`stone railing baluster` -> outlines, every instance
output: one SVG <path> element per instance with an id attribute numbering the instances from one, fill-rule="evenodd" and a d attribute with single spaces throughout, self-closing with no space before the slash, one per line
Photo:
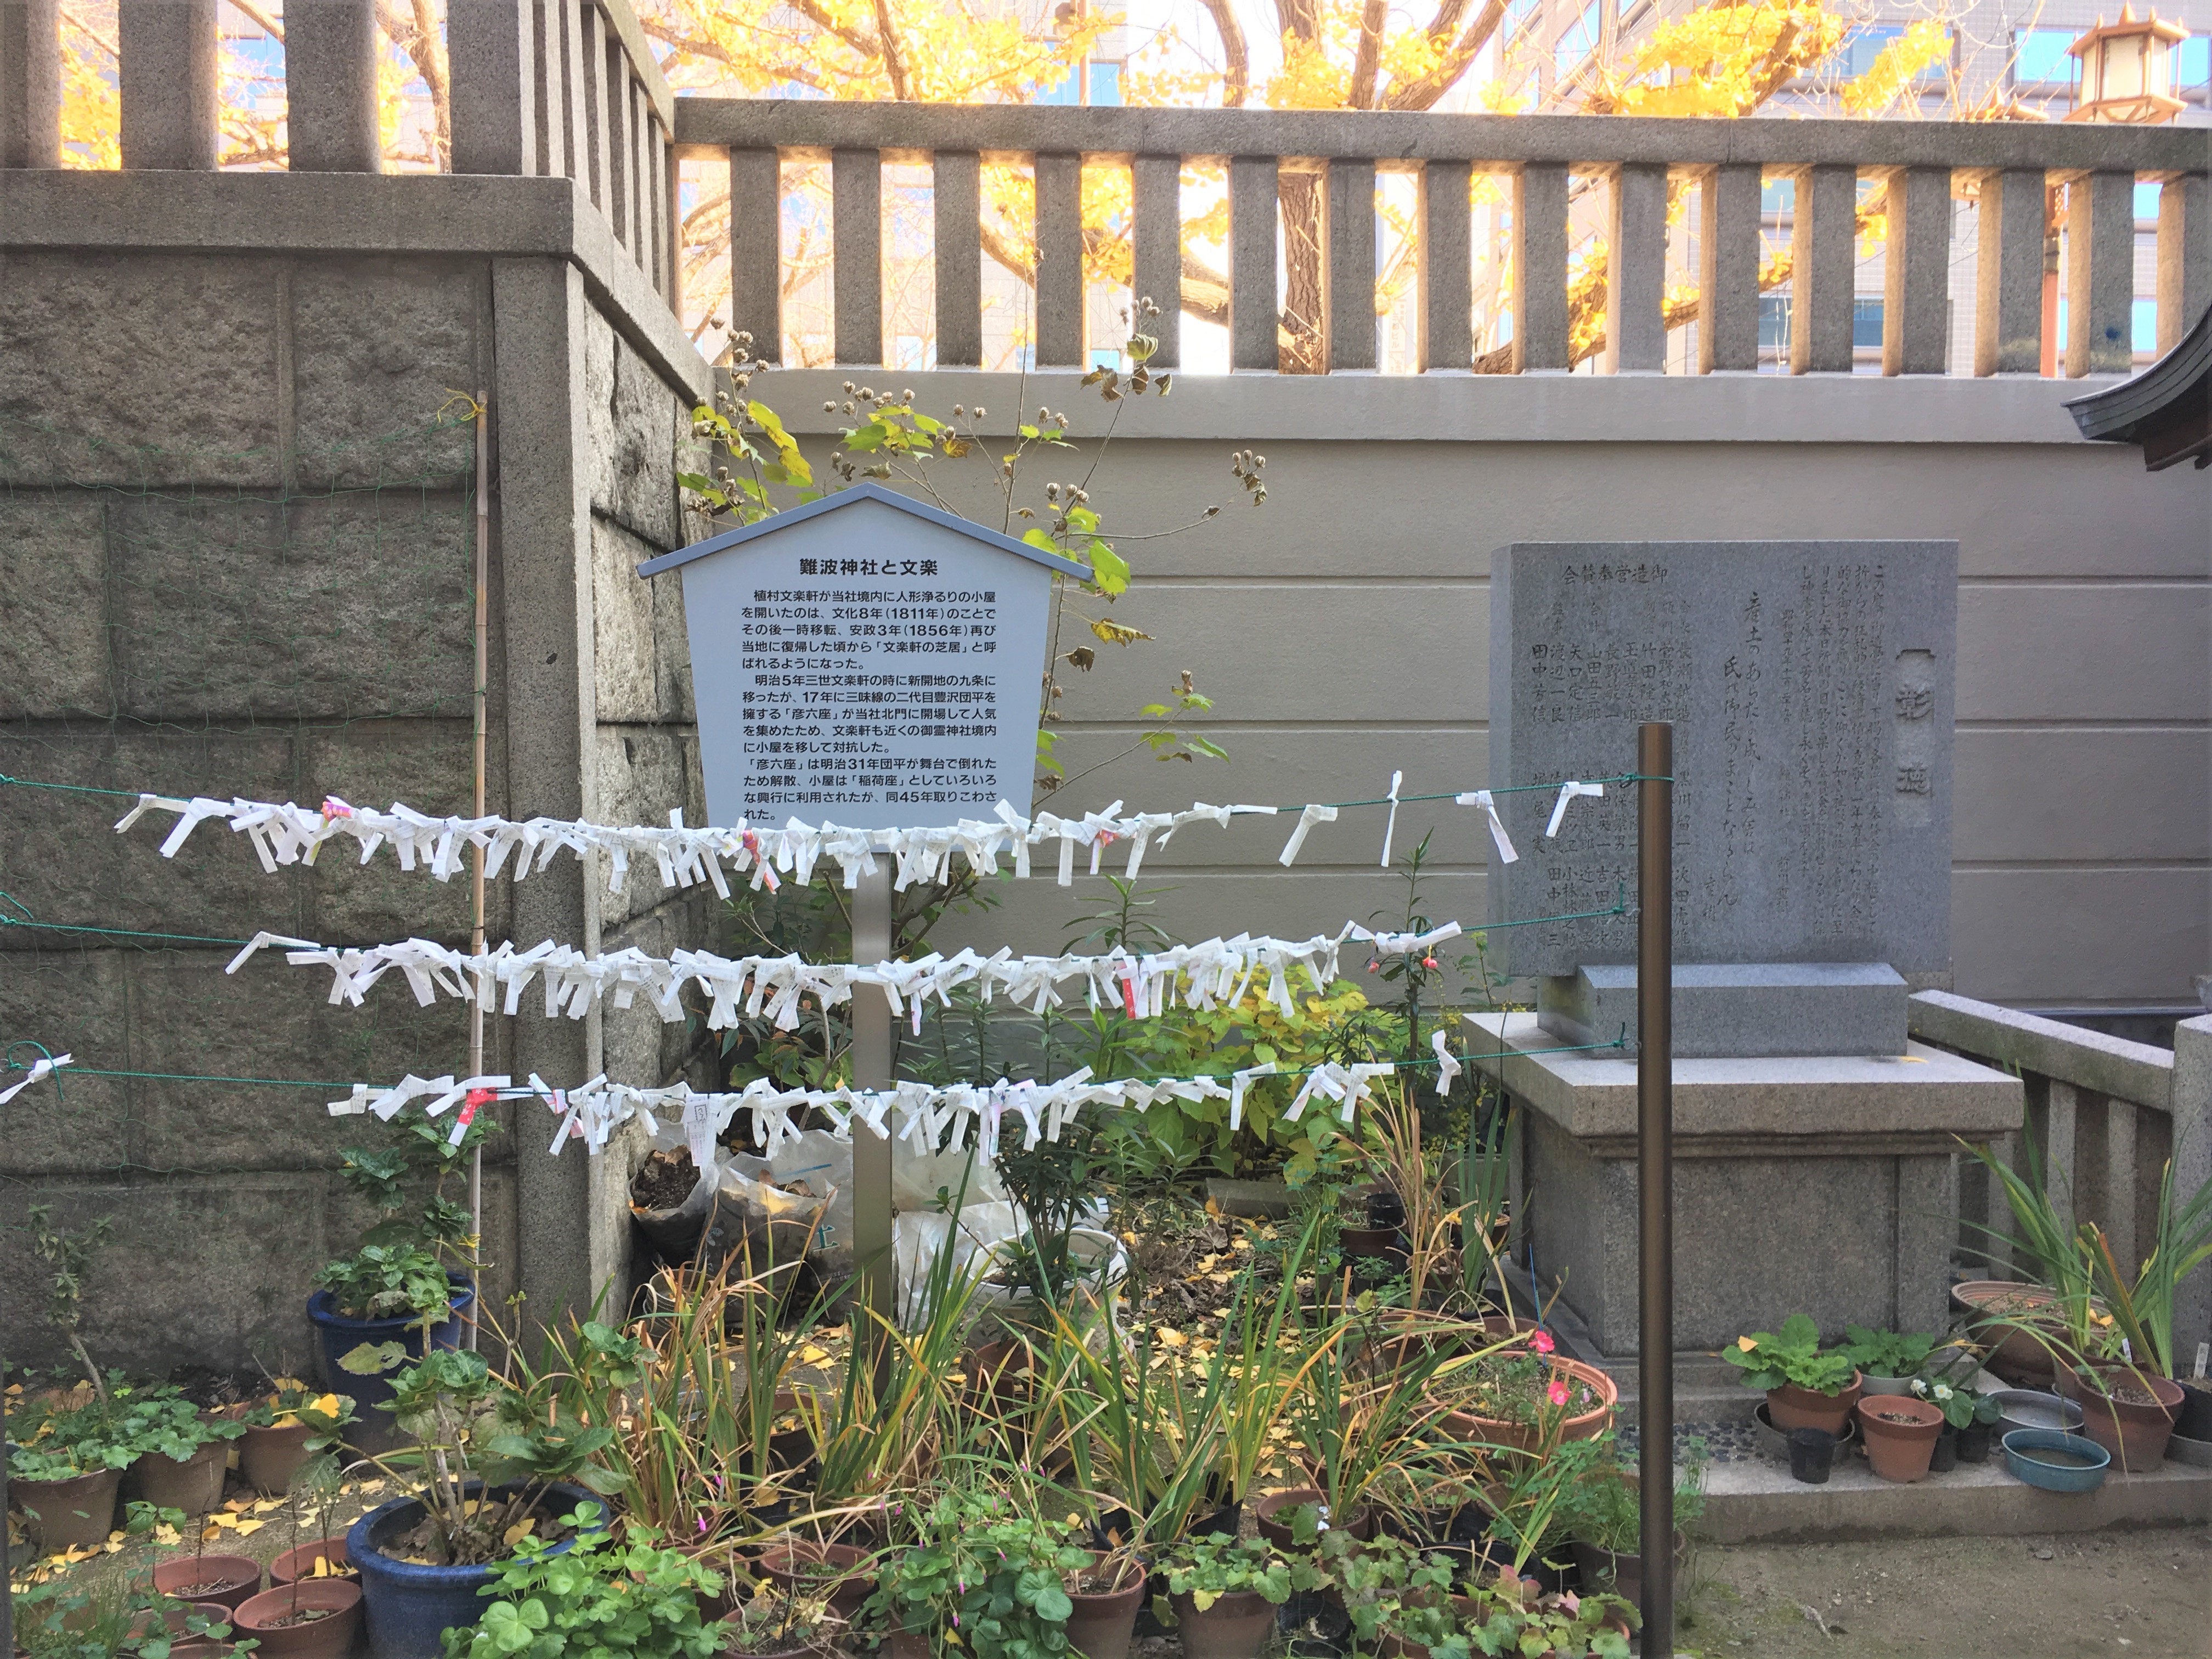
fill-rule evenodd
<path id="1" fill-rule="evenodd" d="M 1697 365 L 1700 373 L 1756 373 L 1758 367 L 1759 308 L 1761 168 L 1756 164 L 1729 163 L 1714 167 L 1702 179 L 1699 232 L 1700 301 Z"/>
<path id="2" fill-rule="evenodd" d="M 1232 370 L 1274 372 L 1279 368 L 1278 283 L 1278 155 L 1234 155 L 1229 162 L 1231 358 Z"/>
<path id="3" fill-rule="evenodd" d="M 1893 171 L 1887 186 L 1882 358 L 1884 374 L 1939 374 L 1946 372 L 1949 332 L 1948 284 L 1952 218 L 1949 169 L 1914 165 Z"/>
<path id="4" fill-rule="evenodd" d="M 0 168 L 53 168 L 60 166 L 59 124 L 60 70 L 58 0 L 0 0 Z"/>
<path id="5" fill-rule="evenodd" d="M 1173 155 L 1138 154 L 1132 162 L 1133 179 L 1134 298 L 1150 298 L 1160 309 L 1158 316 L 1137 321 L 1159 342 L 1150 364 L 1170 370 L 1179 366 L 1182 279 L 1181 213 L 1182 157 Z"/>
<path id="6" fill-rule="evenodd" d="M 448 41 L 453 170 L 458 173 L 529 175 L 540 171 L 542 122 L 538 109 L 538 6 L 525 0 L 448 0 Z"/>
<path id="7" fill-rule="evenodd" d="M 1851 165 L 1817 164 L 1799 171 L 1795 180 L 1792 231 L 1790 368 L 1793 374 L 1852 372 L 1855 310 L 1854 279 L 1857 191 L 1857 170 Z"/>
<path id="8" fill-rule="evenodd" d="M 1039 368 L 1085 366 L 1085 289 L 1080 204 L 1082 157 L 1075 153 L 1041 153 L 1033 157 L 1036 269 L 1034 362 Z"/>
<path id="9" fill-rule="evenodd" d="M 1569 172 L 1565 163 L 1534 162 L 1525 165 L 1516 177 L 1512 218 L 1513 366 L 1516 374 L 1563 374 L 1571 368 L 1567 287 Z"/>
<path id="10" fill-rule="evenodd" d="M 1329 372 L 1372 372 L 1377 366 L 1375 291 L 1376 244 L 1375 163 L 1364 158 L 1338 158 L 1328 162 L 1325 219 L 1326 231 L 1327 360 Z"/>
<path id="11" fill-rule="evenodd" d="M 1417 256 L 1418 365 L 1422 372 L 1470 370 L 1473 354 L 1472 220 L 1470 210 L 1471 163 L 1462 161 L 1432 161 L 1425 164 L 1419 181 Z"/>
<path id="12" fill-rule="evenodd" d="M 836 362 L 841 365 L 874 367 L 883 363 L 881 251 L 882 230 L 881 158 L 878 150 L 841 148 L 832 151 L 832 284 Z"/>
<path id="13" fill-rule="evenodd" d="M 1974 373 L 1978 375 L 2040 374 L 2043 265 L 2045 230 L 2045 179 L 2039 169 L 2006 169 L 1982 179 L 1978 209 Z"/>
<path id="14" fill-rule="evenodd" d="M 2132 313 L 2134 273 L 2133 174 L 2100 170 L 2075 179 L 2069 185 L 2066 233 L 2067 325 L 2064 371 L 2068 377 L 2130 372 L 2133 364 Z"/>
<path id="15" fill-rule="evenodd" d="M 2157 349 L 2161 355 L 2172 349 L 2212 302 L 2212 220 L 2208 220 L 2207 175 L 2197 173 L 2166 179 L 2161 185 L 2156 239 Z"/>
<path id="16" fill-rule="evenodd" d="M 937 359 L 941 367 L 979 367 L 982 361 L 981 306 L 981 157 L 973 150 L 938 150 L 933 156 L 933 205 Z"/>
<path id="17" fill-rule="evenodd" d="M 732 293 L 731 331 L 750 333 L 752 355 L 771 364 L 782 362 L 782 333 L 780 228 L 782 198 L 780 155 L 774 149 L 748 148 L 729 149 Z"/>
<path id="18" fill-rule="evenodd" d="M 121 157 L 125 170 L 213 170 L 218 166 L 216 0 L 118 0 Z"/>
<path id="19" fill-rule="evenodd" d="M 1667 245 L 1668 168 L 1664 164 L 1637 162 L 1620 166 L 1611 180 L 1606 313 L 1606 365 L 1614 374 L 1654 374 L 1664 371 L 1667 336 L 1663 315 Z"/>
<path id="20" fill-rule="evenodd" d="M 374 0 L 318 0 L 290 9 L 285 18 L 284 61 L 288 111 L 288 164 L 291 171 L 372 173 L 382 171 L 376 76 L 378 39 Z"/>
<path id="21" fill-rule="evenodd" d="M 608 33 L 605 17 L 597 6 L 586 0 L 581 15 L 581 77 L 585 141 L 585 166 L 578 171 L 580 182 L 587 177 L 591 200 L 611 218 L 611 193 L 609 184 L 612 144 L 611 82 L 608 76 Z"/>

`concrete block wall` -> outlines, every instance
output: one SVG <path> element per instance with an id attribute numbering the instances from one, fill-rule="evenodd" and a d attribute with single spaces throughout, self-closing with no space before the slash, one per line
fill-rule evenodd
<path id="1" fill-rule="evenodd" d="M 301 252 L 0 246 L 0 574 L 10 620 L 0 635 L 0 773 L 100 788 L 468 811 L 471 794 L 474 437 L 469 425 L 429 431 L 452 392 L 491 388 L 495 428 L 488 805 L 495 813 L 574 816 L 587 799 L 635 820 L 700 808 L 678 591 L 656 596 L 628 567 L 679 542 L 672 442 L 702 385 L 702 366 L 640 349 L 634 294 L 581 277 L 574 258 L 331 250 L 295 233 Z M 112 1216 L 117 1237 L 88 1275 L 85 1337 L 102 1361 L 159 1372 L 179 1363 L 237 1370 L 307 1364 L 313 1347 L 302 1307 L 315 1270 L 349 1249 L 364 1219 L 335 1172 L 343 1146 L 379 1142 L 375 1121 L 329 1119 L 319 1090 L 63 1074 L 0 1108 L 0 1325 L 11 1362 L 52 1363 L 61 1346 L 40 1320 L 46 1283 L 19 1226 L 36 1203 L 71 1230 Z M 458 1002 L 420 1008 L 396 980 L 357 1010 L 331 1008 L 321 977 L 268 954 L 227 978 L 229 946 L 0 932 L 0 1040 L 34 1039 L 92 1069 L 340 1082 L 464 1070 L 467 1019 Z M 232 939 L 264 929 L 337 944 L 468 938 L 468 884 L 342 858 L 266 874 L 243 839 L 204 825 L 173 861 L 157 855 L 167 814 L 110 833 L 127 799 L 0 787 L 0 886 L 38 921 Z M 525 1291 L 533 1315 L 579 1304 L 625 1266 L 627 1143 L 600 1167 L 547 1155 L 551 1115 L 521 1102 L 487 1156 L 485 1240 L 489 1300 Z M 488 937 L 666 951 L 699 940 L 706 912 L 661 892 L 649 871 L 608 911 L 573 860 L 526 884 L 489 889 Z M 565 1085 L 594 1074 L 658 1084 L 682 1063 L 683 1031 L 639 1010 L 606 1021 L 492 1020 L 486 1065 Z M 255 238 L 280 246 L 295 230 L 282 213 L 262 217 Z M 410 180 L 362 181 L 401 205 Z"/>

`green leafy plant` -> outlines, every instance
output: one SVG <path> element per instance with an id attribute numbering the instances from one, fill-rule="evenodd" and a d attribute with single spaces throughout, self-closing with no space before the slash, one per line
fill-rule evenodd
<path id="1" fill-rule="evenodd" d="M 1942 1337 L 1925 1334 L 1901 1334 L 1849 1324 L 1840 1352 L 1868 1376 L 1893 1378 L 1915 1378 L 1926 1368 L 1930 1357 L 1944 1343 Z"/>
<path id="2" fill-rule="evenodd" d="M 484 1100 L 473 1096 L 453 1119 L 431 1119 L 412 1105 L 396 1120 L 396 1142 L 382 1148 L 345 1148 L 343 1174 L 349 1185 L 380 1218 L 365 1231 L 355 1255 L 326 1265 L 317 1276 L 316 1285 L 331 1291 L 341 1315 L 355 1319 L 378 1319 L 407 1316 L 428 1328 L 447 1316 L 453 1294 L 447 1267 L 474 1269 L 477 1245 L 470 1210 L 448 1196 L 445 1188 L 499 1127 L 482 1109 Z M 434 1183 L 428 1195 L 413 1195 L 426 1170 Z"/>
<path id="3" fill-rule="evenodd" d="M 1792 1313 L 1778 1333 L 1760 1332 L 1741 1337 L 1722 1356 L 1741 1372 L 1742 1385 L 1765 1392 L 1792 1385 L 1826 1395 L 1840 1394 L 1849 1384 L 1856 1368 L 1849 1353 L 1841 1349 L 1822 1350 L 1816 1325 L 1808 1315 Z"/>
<path id="4" fill-rule="evenodd" d="M 1911 1385 L 1917 1397 L 1932 1401 L 1942 1411 L 1946 1423 L 1954 1430 L 1995 1423 L 2002 1418 L 2002 1408 L 1995 1396 L 1942 1381 L 1916 1376 Z"/>
<path id="5" fill-rule="evenodd" d="M 46 1321 L 65 1338 L 96 1394 L 106 1399 L 106 1382 L 82 1343 L 81 1331 L 84 1279 L 94 1253 L 112 1239 L 112 1218 L 98 1217 L 88 1228 L 73 1234 L 52 1225 L 52 1205 L 36 1205 L 26 1210 L 27 1230 L 31 1233 L 33 1252 L 50 1267 Z"/>
<path id="6" fill-rule="evenodd" d="M 1048 1659 L 1069 1653 L 1065 1626 L 1074 1607 L 1065 1588 L 1064 1575 L 1089 1563 L 1091 1553 L 1074 1545 L 1069 1526 L 1029 1514 L 998 1492 L 957 1488 L 942 1493 L 926 1507 L 906 1506 L 900 1513 L 907 1540 L 884 1556 L 876 1589 L 864 1609 L 899 1630 L 939 1632 L 940 1639 L 983 1659 Z"/>
<path id="7" fill-rule="evenodd" d="M 350 1256 L 327 1264 L 316 1277 L 316 1285 L 331 1291 L 339 1314 L 356 1319 L 382 1319 L 407 1315 L 436 1320 L 448 1306 L 453 1291 L 444 1261 L 429 1249 L 413 1244 L 368 1244 Z"/>
<path id="8" fill-rule="evenodd" d="M 167 1659 L 177 1640 L 189 1638 L 228 1643 L 233 1628 L 184 1603 L 150 1591 L 131 1591 L 112 1583 L 87 1590 L 58 1579 L 11 1595 L 12 1626 L 17 1650 L 33 1659 Z M 230 1645 L 233 1653 L 251 1653 L 259 1644 L 249 1638 Z"/>
<path id="9" fill-rule="evenodd" d="M 2159 1201 L 2150 1235 L 2152 1247 L 2131 1280 L 2121 1267 L 2101 1227 L 2087 1223 L 2079 1231 L 2094 1273 L 2108 1293 L 2111 1314 L 2134 1363 L 2167 1378 L 2176 1377 L 2179 1360 L 2174 1335 L 2174 1310 L 2182 1282 L 2212 1260 L 2212 1180 L 2177 1204 L 2172 1160 L 2169 1158 L 2162 1169 Z"/>
<path id="10" fill-rule="evenodd" d="M 1641 1543 L 1640 1497 L 1635 1467 L 1622 1458 L 1614 1433 L 1610 1430 L 1589 1439 L 1563 1443 L 1532 1478 L 1556 1492 L 1550 1522 L 1558 1534 L 1618 1554 L 1638 1554 Z M 1673 1506 L 1675 1526 L 1686 1531 L 1703 1516 L 1707 1455 L 1705 1442 L 1692 1439 L 1676 1470 Z"/>
<path id="11" fill-rule="evenodd" d="M 207 1416 L 172 1387 L 146 1392 L 119 1404 L 110 1431 L 118 1443 L 141 1455 L 158 1455 L 182 1463 L 211 1442 L 234 1440 L 244 1434 L 246 1425 L 232 1419 Z"/>
<path id="12" fill-rule="evenodd" d="M 1640 1615 L 1633 1606 L 1613 1595 L 1540 1594 L 1530 1582 L 1505 1572 L 1495 1586 L 1477 1588 L 1474 1613 L 1463 1625 L 1473 1653 L 1486 1656 L 1514 1656 L 1516 1659 L 1539 1659 L 1549 1654 L 1589 1656 L 1593 1659 L 1630 1659 L 1629 1633 L 1640 1626 Z"/>
<path id="13" fill-rule="evenodd" d="M 311 1432 L 302 1445 L 308 1453 L 319 1452 L 338 1443 L 342 1429 L 358 1421 L 353 1397 L 335 1393 L 319 1393 L 289 1379 L 249 1405 L 240 1420 L 247 1427 L 273 1429 L 306 1425 Z"/>
<path id="14" fill-rule="evenodd" d="M 1310 1558 L 1293 1559 L 1277 1553 L 1261 1538 L 1232 1539 L 1212 1534 L 1183 1539 L 1164 1557 L 1171 1594 L 1191 1595 L 1194 1606 L 1201 1611 L 1210 1609 L 1224 1595 L 1257 1593 L 1272 1605 L 1281 1606 L 1295 1590 L 1316 1589 L 1323 1579 Z"/>
<path id="15" fill-rule="evenodd" d="M 534 1537 L 521 1540 L 513 1558 L 497 1564 L 481 1594 L 492 1599 L 472 1628 L 450 1629 L 443 1636 L 447 1659 L 705 1659 L 720 1646 L 720 1633 L 701 1620 L 697 1597 L 720 1593 L 721 1577 L 684 1554 L 659 1546 L 650 1528 L 630 1526 L 622 1539 L 582 1532 L 594 1518 L 581 1510 L 567 1519 L 582 1534 L 562 1553 Z"/>

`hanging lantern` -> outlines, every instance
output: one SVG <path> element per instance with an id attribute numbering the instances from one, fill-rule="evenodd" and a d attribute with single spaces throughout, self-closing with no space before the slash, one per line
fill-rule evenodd
<path id="1" fill-rule="evenodd" d="M 2151 15 L 2138 20 L 2124 3 L 2118 21 L 2109 26 L 2100 21 L 2071 44 L 2068 52 L 2081 60 L 2081 76 L 2075 106 L 2065 119 L 2124 124 L 2155 124 L 2171 120 L 2185 107 L 2172 94 L 2172 46 L 2189 37 L 2189 30 Z"/>

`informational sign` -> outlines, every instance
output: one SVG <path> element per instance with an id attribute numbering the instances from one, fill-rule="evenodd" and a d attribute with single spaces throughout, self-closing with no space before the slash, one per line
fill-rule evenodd
<path id="1" fill-rule="evenodd" d="M 866 484 L 640 565 L 641 576 L 681 569 L 708 814 L 714 824 L 781 825 L 788 819 L 866 829 L 944 823 L 992 814 L 1000 800 L 1029 811 L 1053 577 L 1088 575 L 1084 566 Z"/>

